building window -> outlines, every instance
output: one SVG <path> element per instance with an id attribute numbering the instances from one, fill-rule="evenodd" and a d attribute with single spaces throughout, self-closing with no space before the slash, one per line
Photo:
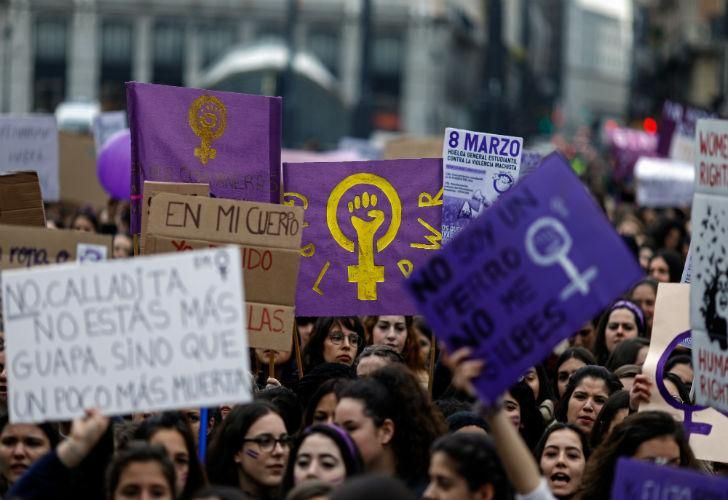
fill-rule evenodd
<path id="1" fill-rule="evenodd" d="M 107 20 L 102 23 L 101 34 L 100 98 L 102 109 L 107 110 L 126 109 L 126 104 L 124 82 L 132 80 L 132 49 L 133 27 L 131 21 Z"/>
<path id="2" fill-rule="evenodd" d="M 202 68 L 207 68 L 213 64 L 223 56 L 237 42 L 237 31 L 234 25 L 231 25 L 224 22 L 217 22 L 213 25 L 204 25 L 199 28 L 201 50 Z"/>
<path id="3" fill-rule="evenodd" d="M 65 100 L 66 82 L 68 19 L 61 17 L 53 18 L 39 18 L 35 20 L 34 39 L 35 53 L 34 70 L 33 109 L 38 112 L 53 112 L 58 104 Z"/>
<path id="4" fill-rule="evenodd" d="M 333 75 L 338 76 L 339 72 L 339 62 L 340 36 L 339 32 L 326 27 L 312 26 L 308 33 L 307 42 L 307 49 L 316 56 Z"/>
<path id="5" fill-rule="evenodd" d="M 154 28 L 153 43 L 153 82 L 163 84 L 181 86 L 183 82 L 184 30 L 184 25 L 182 22 L 173 20 L 163 20 L 156 23 Z"/>

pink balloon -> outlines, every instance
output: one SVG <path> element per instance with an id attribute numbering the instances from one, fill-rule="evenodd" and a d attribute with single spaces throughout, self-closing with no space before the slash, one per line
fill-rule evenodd
<path id="1" fill-rule="evenodd" d="M 102 147 L 97 159 L 97 174 L 99 182 L 107 193 L 113 198 L 129 200 L 131 192 L 131 146 L 130 133 L 129 128 L 118 132 L 111 136 L 108 140 Z"/>

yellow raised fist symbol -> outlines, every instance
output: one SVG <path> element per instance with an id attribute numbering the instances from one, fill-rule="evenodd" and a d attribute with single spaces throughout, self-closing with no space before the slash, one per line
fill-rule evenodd
<path id="1" fill-rule="evenodd" d="M 358 173 L 345 178 L 332 190 L 327 203 L 327 224 L 334 240 L 345 250 L 353 253 L 356 247 L 358 255 L 358 264 L 348 266 L 348 282 L 357 283 L 357 296 L 359 300 L 377 300 L 377 283 L 384 282 L 384 266 L 375 264 L 375 254 L 384 250 L 395 238 L 401 224 L 402 216 L 401 200 L 391 183 L 382 177 L 368 173 Z M 347 203 L 350 223 L 356 234 L 356 243 L 347 237 L 341 229 L 338 218 L 338 206 L 345 194 L 354 188 L 361 185 L 369 186 L 368 190 L 354 194 Z M 389 226 L 380 238 L 376 240 L 376 235 L 383 226 L 387 218 L 377 194 L 370 192 L 372 187 L 380 191 L 388 201 L 391 209 L 389 216 Z"/>

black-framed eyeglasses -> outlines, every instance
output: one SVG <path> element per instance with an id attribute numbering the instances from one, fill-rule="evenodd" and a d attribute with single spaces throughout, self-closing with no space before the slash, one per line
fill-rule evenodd
<path id="1" fill-rule="evenodd" d="M 256 443 L 262 452 L 270 452 L 274 450 L 276 444 L 280 444 L 283 449 L 286 449 L 290 447 L 293 441 L 293 437 L 288 435 L 282 435 L 278 438 L 276 438 L 270 434 L 265 434 L 251 438 L 244 438 L 242 442 L 251 442 Z"/>
<path id="2" fill-rule="evenodd" d="M 328 339 L 335 345 L 341 345 L 344 341 L 345 337 L 349 341 L 350 345 L 354 345 L 358 346 L 361 342 L 361 338 L 358 334 L 354 333 L 349 334 L 345 334 L 341 332 L 332 332 L 328 334 Z"/>

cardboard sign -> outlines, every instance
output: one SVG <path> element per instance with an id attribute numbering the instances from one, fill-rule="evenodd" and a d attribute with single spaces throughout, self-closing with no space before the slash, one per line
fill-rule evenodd
<path id="1" fill-rule="evenodd" d="M 620 127 L 615 127 L 607 130 L 607 141 L 615 162 L 613 175 L 616 179 L 621 180 L 631 178 L 637 161 L 642 157 L 651 157 L 656 156 L 657 152 L 658 139 L 657 135 L 638 130 Z"/>
<path id="2" fill-rule="evenodd" d="M 696 174 L 695 194 L 692 210 L 692 235 L 694 243 L 692 261 L 690 322 L 693 336 L 693 360 L 696 379 L 700 381 L 696 389 L 696 402 L 728 411 L 728 370 L 728 254 L 726 250 L 728 246 L 728 121 L 718 120 L 700 120 L 697 125 L 696 144 Z"/>
<path id="3" fill-rule="evenodd" d="M 664 368 L 672 351 L 679 345 L 685 346 L 685 340 L 689 341 L 691 337 L 689 316 L 690 288 L 689 284 L 660 283 L 657 292 L 653 327 L 648 354 L 642 370 L 654 383 L 649 404 L 640 405 L 639 411 L 655 410 L 664 411 L 672 415 L 676 420 L 684 422 L 685 430 L 692 448 L 697 458 L 711 461 L 728 462 L 728 449 L 723 445 L 728 439 L 728 417 L 711 408 L 679 402 L 670 396 L 662 381 L 665 373 Z M 696 375 L 694 387 L 698 388 L 700 381 Z"/>
<path id="4" fill-rule="evenodd" d="M 8 362 L 8 404 L 11 421 L 16 423 L 71 419 L 82 415 L 84 408 L 94 407 L 109 415 L 244 402 L 250 400 L 248 347 L 244 333 L 245 313 L 242 307 L 242 273 L 235 263 L 240 260 L 239 249 L 232 247 L 182 254 L 118 260 L 84 266 L 66 265 L 43 269 L 2 271 L 2 287 L 6 350 Z"/>
<path id="5" fill-rule="evenodd" d="M 441 158 L 443 149 L 443 141 L 442 137 L 431 136 L 425 137 L 412 137 L 406 136 L 392 139 L 386 142 L 382 155 L 384 159 L 407 159 L 430 158 Z"/>
<path id="6" fill-rule="evenodd" d="M 18 116 L 8 115 L 0 115 L 0 172 L 26 171 L 32 170 L 37 172 L 40 179 L 42 193 L 44 201 L 58 201 L 60 193 L 59 186 L 59 172 L 58 135 L 55 118 L 51 115 Z"/>
<path id="7" fill-rule="evenodd" d="M 450 128 L 446 128 L 443 147 L 444 185 L 444 198 L 442 222 L 443 244 L 451 241 L 457 233 L 494 203 L 499 196 L 509 190 L 518 179 L 523 147 L 523 138 L 504 136 Z"/>
<path id="8" fill-rule="evenodd" d="M 712 476 L 688 469 L 654 464 L 643 460 L 620 458 L 617 463 L 616 470 L 612 486 L 612 500 L 633 500 L 638 499 L 653 500 L 683 500 L 702 499 L 723 500 L 728 499 L 728 479 L 716 476 Z"/>
<path id="9" fill-rule="evenodd" d="M 145 181 L 143 188 L 143 207 L 141 215 L 141 232 L 140 245 L 141 253 L 145 253 L 145 236 L 147 228 L 151 198 L 155 195 L 163 192 L 180 194 L 184 195 L 209 196 L 209 185 L 197 183 L 183 183 L 163 182 Z M 160 253 L 158 252 L 149 252 L 152 253 Z"/>
<path id="10" fill-rule="evenodd" d="M 115 111 L 113 112 L 105 112 L 97 114 L 94 118 L 93 127 L 94 142 L 97 155 L 111 136 L 118 132 L 128 128 L 125 111 Z"/>
<path id="11" fill-rule="evenodd" d="M 247 312 L 247 328 L 250 346 L 290 351 L 295 318 L 294 312 L 296 283 L 299 268 L 301 237 L 303 226 L 303 210 L 298 207 L 189 196 L 167 193 L 161 193 L 154 196 L 151 201 L 145 253 L 153 253 L 183 251 L 232 243 L 240 246 L 240 267 L 243 271 Z"/>
<path id="12" fill-rule="evenodd" d="M 284 203 L 303 206 L 306 225 L 303 234 L 302 259 L 296 303 L 297 314 L 304 316 L 330 316 L 396 314 L 415 314 L 416 307 L 401 290 L 403 280 L 422 264 L 430 253 L 441 248 L 442 162 L 438 159 L 419 159 L 337 163 L 320 163 L 284 164 Z"/>
<path id="13" fill-rule="evenodd" d="M 278 203 L 280 198 L 281 98 L 130 82 L 126 84 L 132 149 L 131 230 L 135 234 L 140 232 L 142 188 L 145 180 L 209 184 L 211 196 L 219 198 Z"/>
<path id="14" fill-rule="evenodd" d="M 96 157 L 93 137 L 89 135 L 71 133 L 60 130 L 59 135 L 60 161 L 60 187 L 62 200 L 74 203 L 78 205 L 90 205 L 97 208 L 106 206 L 109 196 L 101 186 L 98 180 L 96 168 Z"/>
<path id="15" fill-rule="evenodd" d="M 406 287 L 431 326 L 451 352 L 461 347 L 471 347 L 474 357 L 487 361 L 482 374 L 476 381 L 476 387 L 484 400 L 494 401 L 530 367 L 542 360 L 560 340 L 565 339 L 639 279 L 642 273 L 636 261 L 563 157 L 554 153 L 546 158 L 540 167 L 505 194 L 482 216 L 463 229 L 453 241 L 414 272 Z"/>
<path id="16" fill-rule="evenodd" d="M 10 174 L 0 174 L 0 224 L 4 224 L 45 227 L 45 213 L 38 176 L 36 172 L 19 172 Z"/>
<path id="17" fill-rule="evenodd" d="M 7 225 L 0 225 L 0 269 L 4 270 L 18 268 L 26 268 L 41 265 L 65 263 L 77 260 L 79 245 L 87 244 L 105 247 L 107 256 L 112 254 L 112 236 L 77 231 L 61 230 Z"/>
<path id="18" fill-rule="evenodd" d="M 647 207 L 681 207 L 690 206 L 693 197 L 695 173 L 693 165 L 673 160 L 656 158 L 643 158 L 638 159 L 635 169 L 637 184 L 637 201 L 640 206 Z"/>

